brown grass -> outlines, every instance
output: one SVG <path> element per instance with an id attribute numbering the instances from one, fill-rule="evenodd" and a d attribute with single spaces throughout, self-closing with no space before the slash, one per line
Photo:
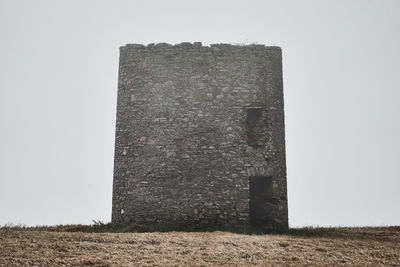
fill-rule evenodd
<path id="1" fill-rule="evenodd" d="M 400 266 L 400 227 L 326 228 L 310 228 L 290 229 L 286 234 L 240 234 L 228 232 L 167 232 L 129 233 L 105 233 L 65 232 L 79 229 L 93 230 L 93 226 L 59 226 L 57 227 L 36 227 L 32 228 L 16 227 L 6 227 L 0 228 L 0 266 L 26 265 L 31 266 L 64 266 L 169 266 L 173 265 L 188 266 L 245 266 L 250 265 L 273 266 L 338 265 L 375 266 L 379 265 L 390 266 Z M 99 227 L 95 230 L 106 228 Z"/>

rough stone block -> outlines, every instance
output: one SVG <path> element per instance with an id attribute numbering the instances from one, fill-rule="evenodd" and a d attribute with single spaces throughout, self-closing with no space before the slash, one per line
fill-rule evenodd
<path id="1" fill-rule="evenodd" d="M 120 56 L 114 173 L 112 222 L 117 224 L 138 223 L 151 223 L 189 225 L 198 227 L 239 226 L 261 226 L 268 229 L 287 228 L 288 224 L 282 68 L 281 48 L 258 45 L 241 46 L 224 44 L 204 46 L 199 42 L 192 44 L 188 42 L 172 46 L 164 43 L 147 45 L 131 44 L 120 48 Z"/>

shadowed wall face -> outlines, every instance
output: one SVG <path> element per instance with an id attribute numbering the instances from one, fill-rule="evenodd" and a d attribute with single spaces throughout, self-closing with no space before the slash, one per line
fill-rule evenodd
<path id="1" fill-rule="evenodd" d="M 120 60 L 114 174 L 112 222 L 120 224 L 134 222 L 202 226 L 243 226 L 252 224 L 273 229 L 288 227 L 287 199 L 281 52 L 280 48 L 260 45 L 238 46 L 223 44 L 204 47 L 199 43 L 183 43 L 173 46 L 167 44 L 147 45 L 127 45 L 120 48 Z M 256 189 L 257 185 L 266 187 Z"/>

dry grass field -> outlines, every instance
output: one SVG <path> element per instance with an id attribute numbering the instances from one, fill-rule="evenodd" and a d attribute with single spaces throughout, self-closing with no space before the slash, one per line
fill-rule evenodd
<path id="1" fill-rule="evenodd" d="M 292 229 L 285 234 L 239 234 L 228 232 L 159 232 L 137 233 L 104 233 L 70 232 L 68 227 L 37 227 L 33 228 L 15 227 L 6 227 L 0 228 L 0 266 L 164 266 L 246 266 L 250 265 L 271 266 L 308 266 L 312 265 L 323 266 L 351 265 L 356 266 L 400 266 L 400 227 L 361 228 L 312 228 Z"/>

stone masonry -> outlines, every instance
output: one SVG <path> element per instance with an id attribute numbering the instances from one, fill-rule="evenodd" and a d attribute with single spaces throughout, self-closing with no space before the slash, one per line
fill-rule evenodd
<path id="1" fill-rule="evenodd" d="M 288 227 L 287 189 L 286 176 L 283 90 L 282 71 L 282 54 L 280 48 L 261 45 L 244 45 L 214 44 L 208 47 L 196 42 L 173 45 L 164 43 L 144 45 L 129 44 L 120 48 L 120 57 L 114 173 L 112 222 L 116 224 L 126 224 L 134 222 L 140 224 L 162 224 L 199 227 L 250 226 L 263 227 L 269 229 L 284 229 Z"/>

